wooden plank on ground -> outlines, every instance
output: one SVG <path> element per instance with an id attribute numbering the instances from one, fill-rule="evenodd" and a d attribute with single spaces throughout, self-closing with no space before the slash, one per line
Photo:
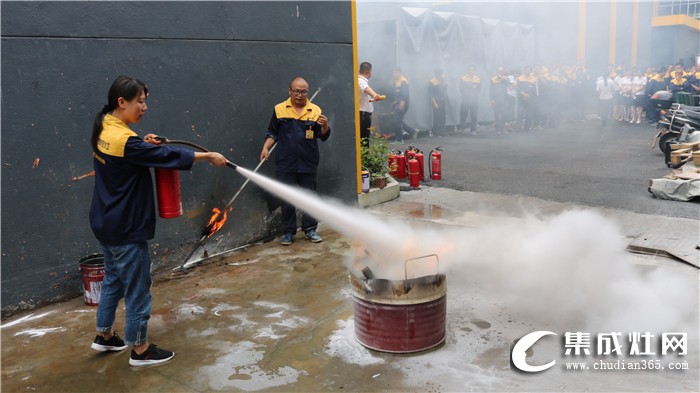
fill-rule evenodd
<path id="1" fill-rule="evenodd" d="M 677 179 L 688 180 L 700 179 L 700 173 L 692 172 L 680 172 L 682 173 L 673 174 L 673 177 Z"/>
<path id="2" fill-rule="evenodd" d="M 685 143 L 675 144 L 671 144 L 671 148 L 672 150 L 689 148 L 690 149 L 695 150 L 700 149 L 700 140 L 699 142 Z"/>

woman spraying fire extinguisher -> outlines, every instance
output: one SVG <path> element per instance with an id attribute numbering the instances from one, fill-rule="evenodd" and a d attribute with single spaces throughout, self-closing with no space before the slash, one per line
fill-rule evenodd
<path id="1" fill-rule="evenodd" d="M 189 170 L 194 162 L 208 161 L 215 166 L 226 166 L 228 162 L 222 154 L 213 152 L 204 153 L 168 146 L 160 146 L 155 134 L 148 134 L 142 140 L 128 125 L 140 122 L 147 109 L 148 88 L 142 81 L 121 75 L 112 84 L 108 93 L 108 102 L 95 117 L 91 139 L 94 160 L 95 184 L 90 212 L 90 225 L 103 250 L 105 266 L 105 274 L 96 319 L 97 334 L 91 347 L 99 351 L 122 351 L 129 345 L 133 346 L 129 362 L 133 366 L 144 366 L 166 362 L 174 357 L 174 353 L 160 348 L 148 342 L 147 327 L 151 306 L 151 263 L 147 241 L 155 236 L 155 207 L 150 167 Z M 125 299 L 126 315 L 125 336 L 123 341 L 113 329 L 117 305 L 121 298 Z"/>

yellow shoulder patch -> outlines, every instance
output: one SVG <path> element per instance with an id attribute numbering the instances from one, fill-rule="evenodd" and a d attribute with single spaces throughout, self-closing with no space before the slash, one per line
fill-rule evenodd
<path id="1" fill-rule="evenodd" d="M 403 76 L 400 76 L 399 78 L 395 80 L 395 83 L 396 87 L 400 87 L 403 83 L 409 83 L 407 79 Z"/>
<path id="2" fill-rule="evenodd" d="M 317 121 L 321 114 L 322 113 L 321 108 L 307 100 L 307 104 L 300 114 L 298 114 L 292 105 L 290 99 L 276 105 L 274 109 L 277 119 L 290 118 L 305 121 Z"/>
<path id="3" fill-rule="evenodd" d="M 98 150 L 103 153 L 111 156 L 120 157 L 124 157 L 125 146 L 129 137 L 138 135 L 130 129 L 128 127 L 124 122 L 109 114 L 107 114 L 102 121 L 103 129 L 97 143 Z"/>

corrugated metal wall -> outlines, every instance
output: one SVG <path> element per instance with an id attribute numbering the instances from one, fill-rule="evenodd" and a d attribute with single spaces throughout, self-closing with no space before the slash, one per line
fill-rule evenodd
<path id="1" fill-rule="evenodd" d="M 232 161 L 252 170 L 258 162 L 261 147 L 274 105 L 286 99 L 288 82 L 299 74 L 308 79 L 311 93 L 322 87 L 315 101 L 330 119 L 333 135 L 322 145 L 318 193 L 356 204 L 355 141 L 351 3 L 339 2 L 2 2 L 2 313 L 81 293 L 77 261 L 83 256 L 100 250 L 87 222 L 94 178 L 71 179 L 92 171 L 92 158 L 88 141 L 94 116 L 106 102 L 107 91 L 114 77 L 123 74 L 139 78 L 149 85 L 148 111 L 142 122 L 132 128 L 142 136 L 151 131 L 175 139 L 189 140 L 225 154 Z M 155 266 L 162 269 L 180 264 L 208 221 L 213 207 L 223 207 L 245 179 L 231 170 L 196 164 L 192 171 L 180 173 L 185 216 L 158 222 L 156 239 L 152 242 Z M 208 242 L 209 251 L 220 251 L 277 234 L 277 202 L 252 184 L 237 200 L 226 226 Z M 267 163 L 260 172 L 274 176 L 274 163 Z"/>

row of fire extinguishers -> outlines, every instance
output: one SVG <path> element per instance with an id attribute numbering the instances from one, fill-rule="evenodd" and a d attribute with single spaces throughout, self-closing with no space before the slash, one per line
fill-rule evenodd
<path id="1" fill-rule="evenodd" d="M 403 152 L 399 150 L 394 150 L 389 153 L 388 158 L 388 165 L 390 169 L 390 175 L 396 179 L 409 179 L 409 184 L 411 188 L 419 188 L 419 182 L 425 180 L 424 172 L 425 162 L 425 156 L 423 152 L 411 145 Z M 442 180 L 441 162 L 442 160 L 441 148 L 439 146 L 429 152 L 429 158 L 430 161 L 428 167 L 431 180 Z"/>

